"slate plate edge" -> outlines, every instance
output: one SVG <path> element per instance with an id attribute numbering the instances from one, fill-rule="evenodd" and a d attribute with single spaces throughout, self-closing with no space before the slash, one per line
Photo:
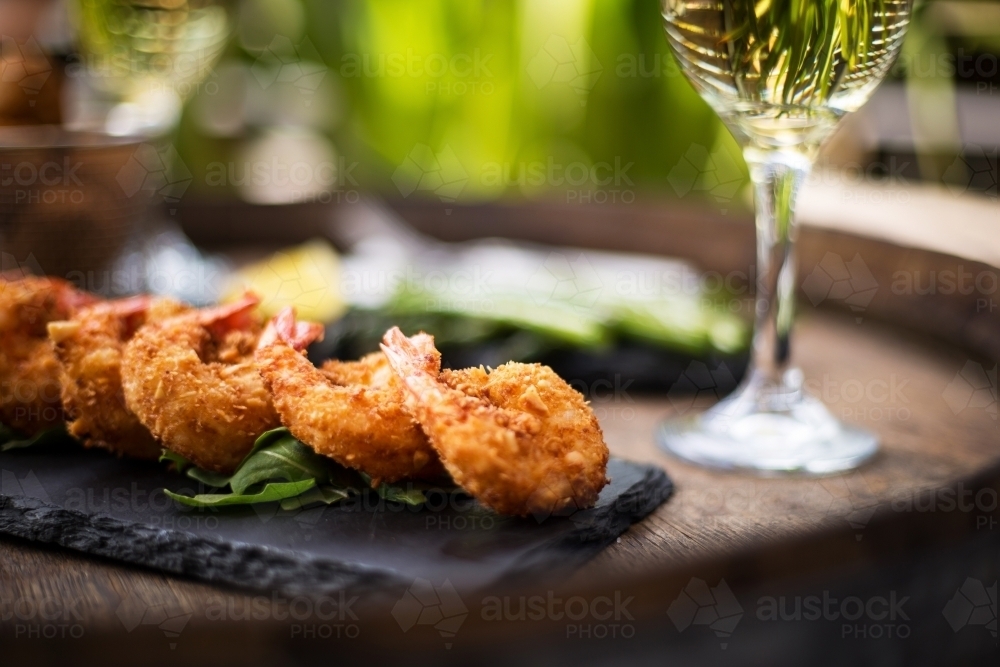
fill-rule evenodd
<path id="1" fill-rule="evenodd" d="M 329 559 L 309 558 L 282 550 L 245 543 L 211 539 L 182 531 L 156 528 L 99 514 L 92 515 L 51 505 L 37 499 L 0 495 L 0 533 L 40 543 L 60 546 L 71 550 L 172 574 L 187 576 L 205 582 L 227 584 L 250 590 L 273 590 L 289 594 L 331 594 L 342 590 L 361 591 L 391 591 L 404 589 L 409 582 L 391 571 Z"/>
<path id="2" fill-rule="evenodd" d="M 577 525 L 577 529 L 560 538 L 556 544 L 551 543 L 540 545 L 521 557 L 513 570 L 502 577 L 498 583 L 502 585 L 522 584 L 532 576 L 552 569 L 546 562 L 552 560 L 543 553 L 556 549 L 563 553 L 561 570 L 568 574 L 585 563 L 613 542 L 632 525 L 642 520 L 671 497 L 675 489 L 674 483 L 663 469 L 650 465 L 623 460 L 624 463 L 645 469 L 642 479 L 631 486 L 612 503 L 583 512 L 581 518 L 570 517 Z M 594 515 L 617 518 L 613 523 L 594 520 Z"/>
<path id="3" fill-rule="evenodd" d="M 297 553 L 247 543 L 217 540 L 181 531 L 153 527 L 100 514 L 89 514 L 67 509 L 33 498 L 0 495 L 0 533 L 40 543 L 56 545 L 78 552 L 211 583 L 226 584 L 253 591 L 273 590 L 286 594 L 324 595 L 342 591 L 387 593 L 404 590 L 412 581 L 390 569 L 373 567 L 331 559 L 305 557 Z M 521 582 L 540 572 L 552 572 L 550 551 L 556 549 L 564 554 L 561 570 L 568 572 L 584 563 L 609 544 L 632 524 L 642 519 L 671 496 L 674 484 L 662 469 L 628 461 L 621 462 L 645 470 L 642 479 L 631 486 L 612 503 L 582 512 L 583 519 L 570 518 L 577 528 L 555 541 L 541 544 L 520 558 L 514 568 L 492 584 Z M 616 519 L 610 522 L 594 520 L 596 516 Z"/>

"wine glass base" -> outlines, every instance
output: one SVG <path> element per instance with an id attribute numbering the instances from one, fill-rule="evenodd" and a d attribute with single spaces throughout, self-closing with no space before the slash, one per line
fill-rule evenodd
<path id="1" fill-rule="evenodd" d="M 802 392 L 796 392 L 778 405 L 763 405 L 756 393 L 757 388 L 751 383 L 704 413 L 691 417 L 669 420 L 662 424 L 657 433 L 658 445 L 668 453 L 695 464 L 719 469 L 752 471 L 768 474 L 794 473 L 812 475 L 830 474 L 856 468 L 877 453 L 879 443 L 876 435 L 863 429 L 843 424 L 832 416 L 820 401 Z"/>

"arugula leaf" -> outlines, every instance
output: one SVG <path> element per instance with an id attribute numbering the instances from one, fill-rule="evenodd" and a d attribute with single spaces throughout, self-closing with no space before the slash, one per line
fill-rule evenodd
<path id="1" fill-rule="evenodd" d="M 280 501 L 282 510 L 294 510 L 315 503 L 333 504 L 352 496 L 371 491 L 371 477 L 363 473 L 348 469 L 316 453 L 299 441 L 285 428 L 277 428 L 261 435 L 233 475 L 227 476 L 198 468 L 182 457 L 165 451 L 160 460 L 170 462 L 177 470 L 190 478 L 217 489 L 229 488 L 230 492 L 187 496 L 167 492 L 168 496 L 186 505 L 201 507 L 233 505 Z M 443 489 L 420 483 L 409 483 L 405 486 L 382 483 L 373 491 L 385 500 L 419 506 L 427 502 L 425 491 L 433 490 L 450 493 L 458 491 L 457 486 Z"/>
<path id="2" fill-rule="evenodd" d="M 326 463 L 322 458 L 293 437 L 287 429 L 275 429 L 259 437 L 254 447 L 228 482 L 234 493 L 243 495 L 249 487 L 261 482 L 281 480 L 288 482 L 296 482 L 312 478 L 318 483 L 327 481 L 330 477 Z"/>
<path id="3" fill-rule="evenodd" d="M 166 449 L 162 449 L 158 462 L 170 464 L 175 471 L 179 473 L 183 473 L 188 468 L 192 466 L 191 462 L 180 455 Z"/>
<path id="4" fill-rule="evenodd" d="M 408 482 L 405 487 L 397 484 L 390 484 L 382 483 L 374 490 L 384 500 L 418 506 L 427 502 L 426 492 L 438 491 L 448 494 L 465 493 L 456 485 L 452 485 L 445 488 L 424 482 Z M 364 472 L 358 473 L 367 488 L 371 488 L 372 478 Z"/>
<path id="5" fill-rule="evenodd" d="M 19 432 L 0 423 L 0 452 L 59 442 L 74 440 L 67 431 L 64 424 L 52 427 L 31 437 L 27 437 Z"/>
<path id="6" fill-rule="evenodd" d="M 376 490 L 377 494 L 383 499 L 389 501 L 417 506 L 422 505 L 427 502 L 427 497 L 420 489 L 412 488 L 404 488 L 399 486 L 382 483 Z"/>
<path id="7" fill-rule="evenodd" d="M 297 497 L 288 498 L 281 501 L 280 505 L 281 509 L 288 511 L 297 510 L 312 504 L 321 503 L 330 505 L 350 497 L 352 493 L 346 490 L 326 485 L 321 486 L 315 486 L 307 490 Z"/>
<path id="8" fill-rule="evenodd" d="M 196 466 L 192 466 L 186 470 L 186 475 L 190 478 L 195 480 L 209 487 L 216 488 L 223 488 L 229 485 L 232 476 L 202 469 Z"/>
<path id="9" fill-rule="evenodd" d="M 186 474 L 186 476 L 212 488 L 222 488 L 228 485 L 231 476 L 202 469 L 196 466 L 181 455 L 164 448 L 158 461 L 168 463 L 175 472 Z"/>
<path id="10" fill-rule="evenodd" d="M 168 490 L 163 490 L 167 496 L 184 505 L 195 507 L 208 507 L 251 504 L 269 502 L 281 501 L 299 496 L 315 486 L 315 479 L 309 479 L 296 482 L 272 483 L 266 484 L 259 492 L 251 494 L 200 494 L 192 497 L 174 493 Z"/>

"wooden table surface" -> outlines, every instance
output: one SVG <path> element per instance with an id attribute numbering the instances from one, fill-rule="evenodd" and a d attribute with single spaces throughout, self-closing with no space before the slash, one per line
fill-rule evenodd
<path id="1" fill-rule="evenodd" d="M 887 326 L 835 314 L 817 313 L 801 321 L 795 354 L 813 391 L 823 397 L 837 415 L 879 433 L 883 449 L 871 463 L 853 473 L 820 478 L 764 478 L 744 474 L 713 472 L 681 463 L 660 452 L 654 444 L 653 431 L 660 420 L 690 407 L 690 399 L 645 398 L 624 392 L 593 403 L 613 455 L 662 465 L 677 483 L 677 495 L 573 575 L 579 585 L 615 577 L 633 577 L 701 559 L 714 558 L 813 533 L 825 528 L 849 525 L 863 540 L 867 521 L 878 507 L 914 512 L 921 491 L 943 487 L 987 469 L 1000 467 L 1000 432 L 995 414 L 974 406 L 956 413 L 945 399 L 946 391 L 967 364 L 979 362 L 957 348 L 906 334 Z M 115 611 L 130 592 L 141 591 L 150 598 L 193 611 L 196 622 L 218 591 L 212 586 L 5 539 L 0 542 L 0 582 L 5 600 L 78 600 L 87 625 L 112 631 L 122 628 Z"/>
<path id="2" fill-rule="evenodd" d="M 660 419 L 705 406 L 689 397 L 646 397 L 623 390 L 593 401 L 613 455 L 663 466 L 678 485 L 675 496 L 565 581 L 561 590 L 609 590 L 614 581 L 634 588 L 640 606 L 663 607 L 658 591 L 642 601 L 643 582 L 659 581 L 650 590 L 662 591 L 665 572 L 687 572 L 697 563 L 726 563 L 726 559 L 773 558 L 783 547 L 829 533 L 850 533 L 857 545 L 883 544 L 896 523 L 918 532 L 946 514 L 961 513 L 967 531 L 997 529 L 997 503 L 961 497 L 964 482 L 975 479 L 996 485 L 1000 477 L 1000 423 L 997 418 L 996 365 L 1000 352 L 1000 305 L 984 310 L 977 301 L 984 295 L 894 293 L 883 288 L 865 312 L 804 308 L 793 345 L 795 361 L 803 370 L 808 388 L 844 420 L 874 430 L 882 439 L 882 450 L 873 461 L 853 473 L 817 478 L 761 477 L 699 469 L 666 456 L 654 444 L 654 430 Z M 80 644 L 100 655 L 101 641 L 138 644 L 127 619 L 134 600 L 169 617 L 185 614 L 189 628 L 210 627 L 212 640 L 185 628 L 185 655 L 197 655 L 201 661 L 282 657 L 267 621 L 250 631 L 238 624 L 213 625 L 210 616 L 221 595 L 242 595 L 197 582 L 3 538 L 0 546 L 0 644 L 31 653 L 30 637 L 19 636 L 15 604 L 62 609 L 96 644 Z M 889 286 L 899 268 L 911 271 L 969 270 L 998 272 L 994 267 L 821 230 L 803 234 L 800 267 L 806 275 L 831 251 L 848 258 L 860 252 L 881 286 Z M 697 222 L 702 234 L 723 237 L 719 229 L 739 230 L 718 254 L 702 257 L 709 268 L 733 270 L 744 262 L 747 230 L 727 222 Z M 163 648 L 163 633 L 158 633 L 154 658 L 161 662 L 180 655 Z M 967 378 L 987 377 L 993 382 L 973 396 Z M 841 544 L 828 562 L 849 562 L 852 552 Z M 775 567 L 788 569 L 795 556 L 785 554 Z M 959 490 L 958 510 L 948 488 Z M 985 296 L 1000 304 L 1000 292 Z M 460 220 L 448 221 L 460 231 Z M 768 568 L 756 567 L 762 577 Z"/>

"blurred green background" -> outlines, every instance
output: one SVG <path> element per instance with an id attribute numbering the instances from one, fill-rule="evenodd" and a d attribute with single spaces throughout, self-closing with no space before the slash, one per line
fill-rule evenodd
<path id="1" fill-rule="evenodd" d="M 245 0 L 239 4 L 234 36 L 222 60 L 190 96 L 175 144 L 192 175 L 192 197 L 239 196 L 258 203 L 349 199 L 361 191 L 466 202 L 547 197 L 574 203 L 630 201 L 648 194 L 704 199 L 723 209 L 747 206 L 745 165 L 732 138 L 681 75 L 663 37 L 657 0 Z M 882 95 L 828 148 L 826 161 L 882 171 L 897 155 L 907 178 L 961 182 L 986 169 L 985 181 L 974 188 L 996 197 L 996 120 L 1000 115 L 996 53 L 1000 52 L 1000 3 L 944 0 L 919 4 L 902 56 Z M 253 173 L 260 163 L 276 160 L 310 165 L 293 184 L 284 182 L 272 170 Z"/>
<path id="2" fill-rule="evenodd" d="M 227 56 L 192 98 L 182 125 L 178 148 L 195 176 L 193 188 L 209 196 L 224 190 L 199 177 L 214 162 L 234 162 L 235 172 L 226 185 L 239 181 L 243 158 L 255 143 L 268 140 L 305 143 L 318 152 L 315 135 L 326 137 L 343 164 L 339 185 L 394 194 L 406 175 L 395 171 L 428 150 L 441 164 L 445 179 L 465 180 L 461 187 L 434 189 L 438 196 L 477 200 L 509 196 L 535 197 L 561 189 L 604 189 L 603 199 L 632 198 L 638 189 L 662 189 L 670 170 L 694 143 L 711 150 L 719 142 L 733 144 L 708 108 L 680 75 L 662 34 L 657 0 L 553 0 L 548 2 L 445 0 L 383 0 L 335 2 L 320 0 L 249 0 L 242 4 L 236 38 Z M 281 62 L 286 70 L 277 77 L 263 71 Z M 730 179 L 743 179 L 742 168 L 734 165 Z M 292 80 L 295 66 L 301 66 L 302 77 Z"/>

